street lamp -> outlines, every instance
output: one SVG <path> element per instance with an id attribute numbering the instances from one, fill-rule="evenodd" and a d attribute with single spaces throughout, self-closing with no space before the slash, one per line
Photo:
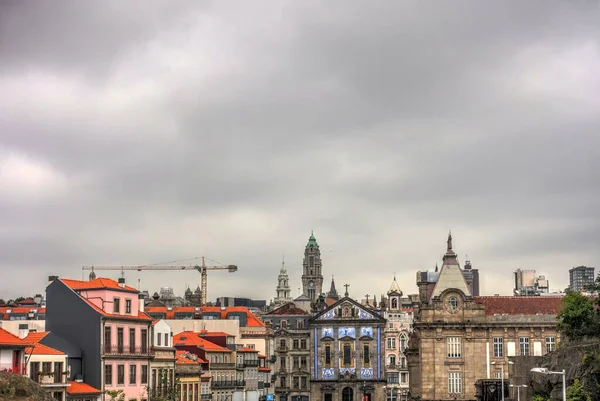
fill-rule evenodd
<path id="1" fill-rule="evenodd" d="M 506 400 L 505 399 L 504 386 L 504 365 L 509 364 L 513 364 L 513 362 L 509 361 L 497 362 L 495 361 L 490 363 L 493 365 L 502 365 L 501 381 L 502 401 Z"/>
<path id="2" fill-rule="evenodd" d="M 549 371 L 547 368 L 535 367 L 530 370 L 531 372 L 540 373 L 548 375 L 553 374 L 558 374 L 562 375 L 562 383 L 563 397 L 563 401 L 566 401 L 566 372 L 564 369 L 561 371 Z"/>
<path id="3" fill-rule="evenodd" d="M 525 388 L 529 386 L 526 385 L 510 385 L 510 387 L 516 387 L 517 389 L 517 395 L 518 393 L 517 401 L 520 401 L 520 388 L 523 387 Z M 514 392 L 513 395 L 514 397 Z"/>

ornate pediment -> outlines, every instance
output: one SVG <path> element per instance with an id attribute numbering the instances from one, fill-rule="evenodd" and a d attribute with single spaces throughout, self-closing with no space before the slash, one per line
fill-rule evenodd
<path id="1" fill-rule="evenodd" d="M 384 320 L 376 311 L 362 305 L 350 298 L 344 298 L 329 307 L 316 315 L 311 319 L 314 321 L 322 321 L 320 322 L 336 320 L 337 321 L 342 320 L 379 320 L 383 322 Z"/>

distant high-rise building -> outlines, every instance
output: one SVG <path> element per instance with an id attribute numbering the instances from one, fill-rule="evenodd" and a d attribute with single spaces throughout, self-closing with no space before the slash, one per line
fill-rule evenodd
<path id="1" fill-rule="evenodd" d="M 470 260 L 466 260 L 463 271 L 463 275 L 471 292 L 472 296 L 480 296 L 479 287 L 479 274 L 478 269 L 473 269 Z"/>
<path id="2" fill-rule="evenodd" d="M 536 275 L 536 270 L 527 270 L 517 269 L 512 273 L 514 274 L 515 286 L 513 291 L 516 296 L 534 296 L 549 293 L 549 280 L 543 275 Z"/>
<path id="3" fill-rule="evenodd" d="M 595 278 L 595 267 L 578 266 L 573 268 L 569 270 L 569 281 L 570 279 L 569 290 L 572 291 L 579 291 L 584 290 L 588 286 L 594 284 Z"/>

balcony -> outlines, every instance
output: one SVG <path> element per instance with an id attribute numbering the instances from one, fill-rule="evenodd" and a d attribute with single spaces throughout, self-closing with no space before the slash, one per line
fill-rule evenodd
<path id="1" fill-rule="evenodd" d="M 219 381 L 212 381 L 211 383 L 211 387 L 214 388 L 227 388 L 244 387 L 245 385 L 245 381 L 243 380 L 234 380 L 226 381 L 223 380 Z"/>
<path id="2" fill-rule="evenodd" d="M 245 360 L 244 363 L 245 366 L 248 367 L 258 367 L 259 365 L 259 360 Z"/>
<path id="3" fill-rule="evenodd" d="M 287 346 L 283 345 L 284 346 L 280 345 L 276 347 L 276 351 L 281 352 L 287 352 L 289 350 Z"/>
<path id="4" fill-rule="evenodd" d="M 236 367 L 236 363 L 232 363 L 226 362 L 228 363 L 223 363 L 211 362 L 209 366 L 210 366 L 210 369 L 235 369 Z"/>
<path id="5" fill-rule="evenodd" d="M 121 356 L 149 356 L 149 350 L 147 346 L 126 346 L 119 344 L 115 345 L 104 345 L 103 349 L 104 355 Z"/>
<path id="6" fill-rule="evenodd" d="M 66 381 L 64 378 L 65 376 L 59 372 L 59 373 L 40 374 L 38 377 L 38 383 L 42 386 L 64 386 L 66 385 Z"/>
<path id="7" fill-rule="evenodd" d="M 24 375 L 26 375 L 26 367 L 25 365 L 21 366 L 13 366 L 11 362 L 10 364 L 0 364 L 0 371 L 2 372 L 6 372 Z"/>
<path id="8" fill-rule="evenodd" d="M 200 394 L 200 400 L 211 400 L 212 398 L 212 393 L 209 393 L 205 394 Z"/>

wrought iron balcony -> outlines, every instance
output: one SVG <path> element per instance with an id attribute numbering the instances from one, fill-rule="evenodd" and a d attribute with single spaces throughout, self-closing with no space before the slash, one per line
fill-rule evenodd
<path id="1" fill-rule="evenodd" d="M 103 348 L 104 355 L 111 355 L 134 356 L 145 356 L 149 354 L 149 350 L 147 346 L 125 346 L 120 344 L 116 344 L 111 345 L 106 343 Z"/>

